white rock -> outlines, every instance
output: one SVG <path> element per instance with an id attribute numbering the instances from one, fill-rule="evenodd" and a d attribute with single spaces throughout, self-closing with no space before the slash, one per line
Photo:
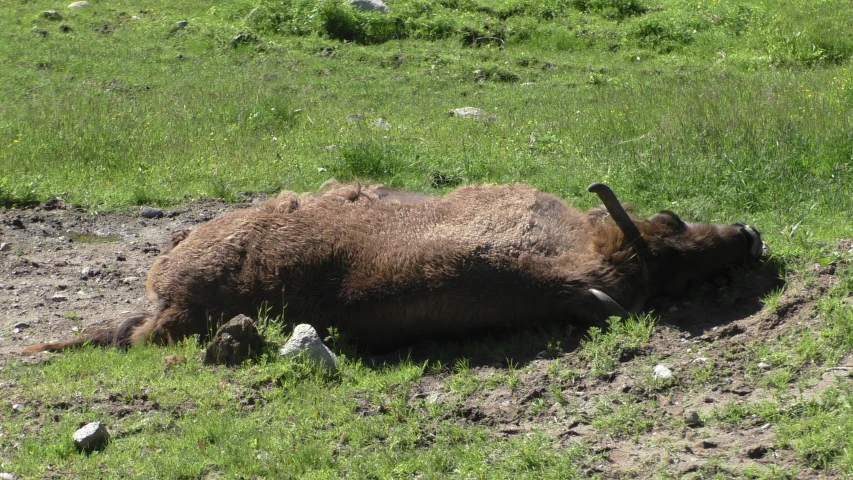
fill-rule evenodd
<path id="1" fill-rule="evenodd" d="M 770 370 L 772 367 L 771 365 L 765 362 L 759 362 L 757 366 L 758 366 L 759 369 L 766 371 Z"/>
<path id="2" fill-rule="evenodd" d="M 667 380 L 673 378 L 673 374 L 671 370 L 662 364 L 657 364 L 653 370 L 653 374 L 656 379 Z"/>
<path id="3" fill-rule="evenodd" d="M 694 363 L 699 363 L 703 364 L 708 362 L 708 358 L 704 357 L 698 357 L 691 362 Z"/>
<path id="4" fill-rule="evenodd" d="M 77 1 L 72 3 L 67 7 L 71 9 L 81 8 L 85 8 L 90 6 L 90 3 L 86 1 Z"/>
<path id="5" fill-rule="evenodd" d="M 454 116 L 462 118 L 471 118 L 479 120 L 493 120 L 497 119 L 497 116 L 493 114 L 490 114 L 479 108 L 475 107 L 461 107 L 450 110 L 448 113 L 450 116 Z"/>
<path id="6" fill-rule="evenodd" d="M 16 476 L 10 473 L 9 473 L 4 472 L 0 473 L 0 480 L 17 480 Z"/>
<path id="7" fill-rule="evenodd" d="M 122 283 L 127 284 L 131 284 L 139 282 L 140 278 L 140 277 L 133 276 L 129 276 L 122 279 Z"/>
<path id="8" fill-rule="evenodd" d="M 0 243 L 0 252 L 5 252 L 10 250 L 11 249 L 11 245 L 9 243 L 3 242 L 4 243 Z"/>
<path id="9" fill-rule="evenodd" d="M 383 1 L 379 0 L 350 0 L 349 4 L 360 10 L 365 11 L 379 11 L 383 13 L 387 13 L 388 9 L 387 5 Z"/>
<path id="10" fill-rule="evenodd" d="M 72 437 L 75 445 L 79 450 L 89 450 L 95 448 L 104 443 L 109 439 L 109 434 L 105 425 L 101 422 L 94 422 L 86 425 L 75 432 Z"/>
<path id="11" fill-rule="evenodd" d="M 335 372 L 338 368 L 338 360 L 334 353 L 326 347 L 313 327 L 307 324 L 300 324 L 295 327 L 292 337 L 288 341 L 280 350 L 280 356 L 302 355 L 307 359 L 322 366 L 329 372 Z"/>

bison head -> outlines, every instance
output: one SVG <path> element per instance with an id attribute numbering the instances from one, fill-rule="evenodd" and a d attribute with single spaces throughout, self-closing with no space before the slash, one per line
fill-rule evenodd
<path id="1" fill-rule="evenodd" d="M 745 264 L 759 259 L 764 254 L 764 245 L 759 230 L 741 222 L 730 225 L 696 224 L 686 223 L 672 211 L 662 211 L 646 220 L 632 218 L 624 209 L 611 189 L 604 184 L 596 183 L 588 188 L 599 196 L 618 229 L 613 229 L 599 236 L 599 248 L 608 263 L 623 274 L 620 284 L 611 295 L 595 289 L 589 291 L 602 302 L 608 314 L 620 316 L 641 311 L 646 301 L 655 295 L 680 293 L 694 280 L 705 278 L 732 266 Z"/>

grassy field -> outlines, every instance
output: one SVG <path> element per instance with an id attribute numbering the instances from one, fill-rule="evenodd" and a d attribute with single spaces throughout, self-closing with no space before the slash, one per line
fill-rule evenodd
<path id="1" fill-rule="evenodd" d="M 777 425 L 775 447 L 795 450 L 799 463 L 737 471 L 746 478 L 795 478 L 804 472 L 838 477 L 853 475 L 853 389 L 843 384 L 806 399 L 792 392 L 853 353 L 850 255 L 837 247 L 853 230 L 853 11 L 849 1 L 517 0 L 389 0 L 389 14 L 358 12 L 335 0 L 121 1 L 91 0 L 89 8 L 71 9 L 53 0 L 9 0 L 0 6 L 0 205 L 11 208 L 59 197 L 93 212 L 143 205 L 173 205 L 206 196 L 238 201 L 245 192 L 314 189 L 328 178 L 369 180 L 436 194 L 466 182 L 527 182 L 585 209 L 598 203 L 585 187 L 596 180 L 606 182 L 642 216 L 667 207 L 693 221 L 746 221 L 760 228 L 783 275 L 808 289 L 816 284 L 815 266 L 832 266 L 837 281 L 816 293 L 813 323 L 731 354 L 753 364 L 764 358 L 781 367 L 762 379 L 747 366 L 747 377 L 776 395 L 769 401 L 722 406 L 708 421 L 722 426 L 764 421 Z M 593 468 L 606 453 L 585 443 L 560 444 L 547 432 L 496 439 L 490 426 L 453 423 L 453 402 L 411 402 L 409 388 L 436 372 L 459 398 L 504 386 L 514 391 L 525 371 L 509 364 L 493 373 L 475 372 L 457 356 L 370 366 L 350 354 L 339 377 L 329 378 L 300 363 L 280 361 L 273 353 L 238 370 L 202 368 L 194 344 L 167 349 L 137 347 L 126 353 L 88 349 L 37 366 L 9 362 L 0 379 L 24 388 L 27 407 L 57 418 L 39 429 L 3 401 L 0 405 L 0 468 L 30 479 L 55 476 L 162 478 L 578 478 L 607 475 Z M 572 357 L 587 367 L 556 366 L 548 373 L 558 387 L 612 371 L 628 349 L 654 364 L 657 353 L 645 347 L 656 320 L 649 316 L 632 325 L 584 333 Z M 647 392 L 676 395 L 726 379 L 697 367 L 690 382 L 659 386 L 647 378 L 641 400 L 617 392 L 587 420 L 604 435 L 637 439 L 653 427 L 644 420 L 660 401 Z M 94 411 L 116 412 L 128 405 L 118 436 L 102 453 L 76 454 L 69 436 Z M 451 108 L 478 107 L 494 117 L 482 120 L 449 116 Z M 164 370 L 161 357 L 179 350 L 192 360 L 186 365 Z M 69 396 L 101 399 L 88 406 L 68 410 L 56 405 Z M 554 387 L 541 402 L 573 408 L 560 389 Z M 540 333 L 528 343 L 546 345 L 565 334 Z M 474 347 L 512 353 L 512 346 L 488 341 Z M 730 478 L 726 469 L 701 471 L 695 478 Z M 769 311 L 777 308 L 785 287 L 764 299 Z M 360 401 L 380 410 L 380 415 L 364 415 Z M 642 475 L 669 478 L 665 471 L 650 469 Z"/>

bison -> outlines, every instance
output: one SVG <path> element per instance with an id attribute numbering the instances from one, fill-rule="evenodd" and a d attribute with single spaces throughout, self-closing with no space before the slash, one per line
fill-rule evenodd
<path id="1" fill-rule="evenodd" d="M 743 223 L 723 225 L 685 223 L 672 211 L 662 211 L 647 219 L 630 217 L 607 185 L 594 184 L 588 188 L 600 197 L 604 205 L 582 213 L 559 198 L 522 184 L 464 186 L 440 198 L 402 191 L 379 185 L 343 185 L 333 181 L 317 192 L 299 195 L 286 191 L 254 208 L 226 213 L 189 231 L 175 232 L 147 275 L 146 294 L 154 306 L 154 313 L 132 316 L 113 328 L 95 330 L 66 341 L 30 346 L 27 351 L 55 351 L 87 343 L 122 347 L 141 342 L 172 343 L 196 334 L 205 339 L 222 323 L 239 314 L 256 315 L 262 306 L 282 313 L 289 323 L 311 323 L 319 332 L 333 326 L 362 348 L 384 350 L 428 338 L 465 335 L 476 331 L 526 327 L 547 322 L 594 321 L 641 311 L 649 297 L 679 293 L 690 283 L 734 266 L 757 260 L 764 250 L 758 230 Z"/>

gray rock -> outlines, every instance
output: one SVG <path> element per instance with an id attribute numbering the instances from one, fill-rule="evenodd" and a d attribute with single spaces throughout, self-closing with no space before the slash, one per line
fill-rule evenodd
<path id="1" fill-rule="evenodd" d="M 708 358 L 706 357 L 698 357 L 692 361 L 692 363 L 697 364 L 704 364 L 708 362 Z"/>
<path id="2" fill-rule="evenodd" d="M 349 4 L 362 11 L 378 11 L 383 13 L 387 13 L 388 9 L 387 5 L 383 1 L 379 0 L 350 0 Z"/>
<path id="3" fill-rule="evenodd" d="M 72 436 L 75 446 L 82 451 L 89 451 L 97 448 L 105 444 L 109 438 L 109 434 L 105 425 L 101 422 L 94 422 L 86 425 L 76 431 Z"/>
<path id="4" fill-rule="evenodd" d="M 164 212 L 162 210 L 152 207 L 147 206 L 143 206 L 140 210 L 140 215 L 145 218 L 160 218 L 164 216 Z"/>
<path id="5" fill-rule="evenodd" d="M 382 129 L 386 130 L 390 130 L 391 129 L 391 125 L 388 121 L 383 118 L 377 118 L 374 123 L 376 127 Z"/>
<path id="6" fill-rule="evenodd" d="M 49 10 L 42 12 L 42 17 L 46 18 L 50 20 L 61 20 L 62 18 L 61 14 L 57 11 L 55 10 Z"/>
<path id="7" fill-rule="evenodd" d="M 763 370 L 764 371 L 768 371 L 772 369 L 772 366 L 769 364 L 765 362 L 759 362 L 757 365 L 759 369 Z"/>
<path id="8" fill-rule="evenodd" d="M 479 120 L 493 120 L 497 119 L 497 115 L 490 114 L 479 108 L 473 107 L 460 107 L 451 110 L 447 113 L 451 116 L 454 116 L 462 118 L 471 118 Z"/>
<path id="9" fill-rule="evenodd" d="M 5 472 L 1 472 L 3 473 L 0 473 L 0 480 L 17 480 L 16 476 L 10 473 Z"/>
<path id="10" fill-rule="evenodd" d="M 204 352 L 203 363 L 208 365 L 215 364 L 232 366 L 240 364 L 244 361 L 259 354 L 263 349 L 264 341 L 258 332 L 253 320 L 243 315 L 238 315 L 222 326 L 217 330 L 216 334 Z"/>
<path id="11" fill-rule="evenodd" d="M 305 324 L 295 326 L 293 334 L 280 351 L 281 356 L 303 355 L 307 359 L 320 365 L 328 372 L 333 373 L 337 371 L 339 362 L 335 355 L 322 341 L 316 331 L 311 325 Z"/>
<path id="12" fill-rule="evenodd" d="M 72 3 L 67 7 L 70 9 L 85 8 L 90 6 L 90 3 L 84 0 L 85 1 L 77 1 Z"/>
<path id="13" fill-rule="evenodd" d="M 127 284 L 131 284 L 136 283 L 140 281 L 140 277 L 133 276 L 129 276 L 122 279 L 122 283 Z"/>
<path id="14" fill-rule="evenodd" d="M 11 250 L 11 246 L 9 243 L 3 242 L 4 243 L 0 243 L 0 252 L 5 252 Z"/>
<path id="15" fill-rule="evenodd" d="M 98 276 L 101 272 L 99 268 L 90 266 L 86 266 L 81 271 L 81 279 L 86 279 Z"/>
<path id="16" fill-rule="evenodd" d="M 701 426 L 702 422 L 698 413 L 694 410 L 686 410 L 683 415 L 683 420 L 687 426 L 692 427 Z"/>
<path id="17" fill-rule="evenodd" d="M 671 370 L 662 364 L 659 364 L 654 367 L 653 372 L 654 378 L 662 380 L 669 380 L 673 378 L 673 374 Z"/>
<path id="18" fill-rule="evenodd" d="M 28 323 L 24 322 L 17 322 L 13 327 L 13 328 L 20 329 L 25 329 L 30 327 L 30 325 Z"/>
<path id="19" fill-rule="evenodd" d="M 56 294 L 51 297 L 51 301 L 58 302 L 63 302 L 68 300 L 67 296 L 63 294 Z"/>

